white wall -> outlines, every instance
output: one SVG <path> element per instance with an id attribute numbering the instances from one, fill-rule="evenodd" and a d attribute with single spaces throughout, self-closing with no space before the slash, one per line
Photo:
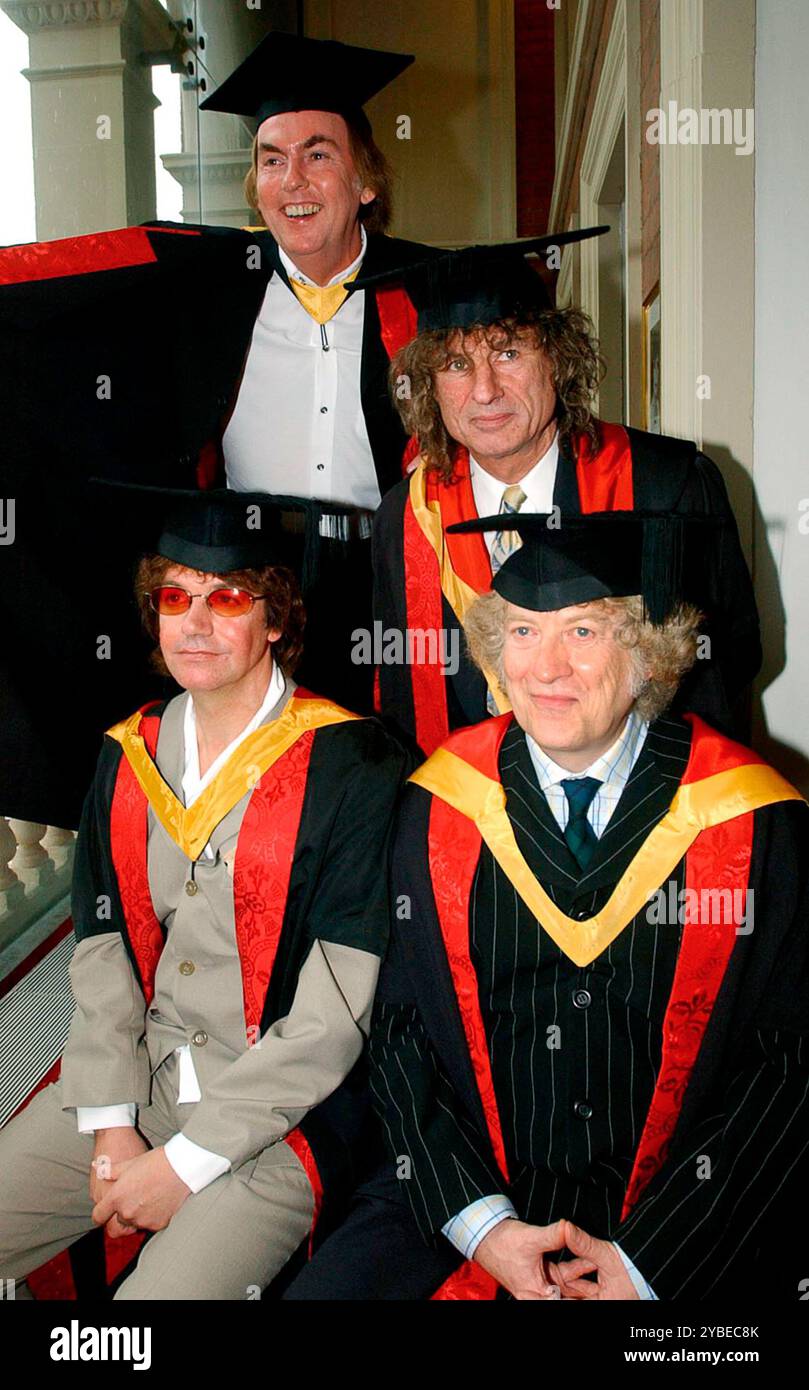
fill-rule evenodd
<path id="1" fill-rule="evenodd" d="M 512 239 L 516 234 L 516 211 L 513 5 L 504 0 L 421 0 L 414 4 L 376 0 L 305 0 L 305 31 L 308 36 L 415 54 L 416 62 L 368 103 L 367 110 L 377 143 L 392 163 L 396 177 L 393 234 L 445 246 Z M 411 117 L 410 139 L 397 138 L 398 116 Z"/>
<path id="2" fill-rule="evenodd" d="M 766 725 L 756 728 L 755 745 L 809 795 L 809 178 L 807 174 L 807 132 L 809 128 L 809 6 L 805 0 L 757 0 L 756 119 L 756 203 L 754 481 L 760 514 L 755 531 L 755 577 L 764 630 L 763 715 Z"/>

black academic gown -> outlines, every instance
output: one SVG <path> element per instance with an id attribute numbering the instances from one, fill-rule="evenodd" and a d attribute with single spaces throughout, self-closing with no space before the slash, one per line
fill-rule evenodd
<path id="1" fill-rule="evenodd" d="M 212 464 L 237 387 L 268 278 L 278 266 L 277 246 L 269 232 L 159 225 L 56 242 L 0 251 L 0 277 L 17 280 L 0 286 L 0 378 L 3 383 L 3 449 L 0 464 L 0 497 L 15 499 L 14 542 L 0 548 L 3 581 L 0 591 L 5 660 L 0 689 L 0 799 L 4 815 L 75 828 L 104 729 L 129 712 L 133 703 L 166 692 L 149 673 L 130 580 L 137 556 L 154 544 L 158 533 L 126 506 L 95 500 L 85 485 L 94 476 L 172 487 L 197 486 L 201 456 Z M 399 478 L 404 435 L 386 391 L 387 360 L 374 299 L 368 295 L 362 354 L 362 403 L 382 493 Z M 425 247 L 370 234 L 364 265 L 372 274 L 421 256 Z M 334 693 L 307 668 L 305 678 L 326 695 Z M 365 592 L 358 597 L 360 621 L 369 601 Z"/>
<path id="2" fill-rule="evenodd" d="M 419 786 L 408 786 L 401 807 L 393 854 L 392 903 L 409 903 L 409 912 L 393 911 L 392 941 L 379 983 L 371 1043 L 372 1087 L 386 1132 L 388 1159 L 357 1196 L 353 1214 L 293 1286 L 289 1297 L 428 1298 L 458 1262 L 440 1228 L 477 1196 L 507 1192 L 522 1219 L 544 1226 L 566 1216 L 599 1238 L 617 1240 L 662 1300 L 717 1298 L 745 1285 L 776 1298 L 793 1287 L 807 1233 L 803 1195 L 809 1146 L 809 967 L 807 843 L 809 812 L 803 802 L 778 803 L 755 812 L 749 884 L 753 892 L 754 930 L 738 936 L 687 1087 L 667 1158 L 626 1220 L 621 1220 L 622 1200 L 661 1060 L 660 1028 L 679 951 L 679 925 L 650 922 L 644 910 L 589 967 L 576 967 L 538 925 L 483 844 L 469 903 L 470 945 L 512 1185 L 507 1188 L 494 1158 L 436 911 L 426 852 L 431 795 Z M 670 805 L 688 758 L 690 733 L 683 722 L 662 717 L 652 725 L 629 782 L 584 875 L 573 860 L 534 774 L 523 733 L 515 723 L 502 741 L 499 762 L 508 815 L 520 850 L 545 891 L 569 917 L 588 917 L 603 907 L 636 851 Z M 375 1251 L 387 1247 L 388 1231 L 398 1259 L 385 1265 Z M 561 1047 L 551 1050 L 546 1026 L 559 1026 Z M 788 1252 L 783 1231 L 800 1230 Z M 682 887 L 683 861 L 670 877 Z M 402 1155 L 410 1156 L 412 1170 L 403 1174 Z"/>
<path id="3" fill-rule="evenodd" d="M 234 951 L 250 939 L 237 914 L 254 912 L 253 901 L 277 894 L 277 883 L 288 873 L 280 911 L 280 931 L 269 980 L 266 976 L 267 949 L 262 956 L 257 978 L 266 990 L 260 1018 L 260 1035 L 291 1011 L 303 963 L 318 940 L 382 957 L 388 938 L 387 867 L 395 801 L 407 766 L 403 753 L 375 719 L 339 722 L 304 733 L 281 757 L 259 787 L 279 776 L 286 800 L 266 802 L 264 833 L 251 829 L 250 849 L 242 850 L 242 872 L 250 892 L 242 895 L 234 923 Z M 84 947 L 95 938 L 121 937 L 137 984 L 150 1002 L 143 966 L 150 961 L 136 852 L 127 852 L 126 840 L 140 822 L 131 808 L 131 794 L 120 790 L 124 755 L 120 741 L 106 736 L 81 818 L 72 888 L 72 903 L 77 942 Z M 362 1055 L 334 1092 L 305 1113 L 300 1128 L 313 1153 L 325 1199 L 323 1223 L 318 1222 L 318 1239 L 322 1239 L 361 1174 L 365 1136 L 370 1121 L 366 1056 Z M 278 859 L 297 795 L 301 800 L 290 860 Z M 120 1039 L 97 1058 L 98 1073 L 102 1078 L 122 1046 Z M 219 900 L 202 885 L 201 912 L 211 914 Z M 224 871 L 215 833 L 210 871 Z M 103 969 L 112 977 L 120 967 L 113 951 Z M 134 1087 L 141 1063 L 133 1057 L 128 1066 Z M 281 829 L 276 843 L 271 816 L 277 808 Z M 158 721 L 163 717 L 165 706 L 157 703 L 148 713 Z M 233 1094 L 245 1101 L 248 1088 L 234 1084 Z M 157 912 L 147 885 L 147 912 Z M 200 868 L 189 861 L 188 875 L 192 881 Z M 103 898 L 108 908 L 100 914 L 96 907 Z M 143 873 L 149 873 L 144 842 Z"/>
<path id="4" fill-rule="evenodd" d="M 740 545 L 738 531 L 723 480 L 717 466 L 690 442 L 629 428 L 627 432 L 631 447 L 634 508 L 664 513 L 704 512 L 726 520 L 717 540 L 703 550 L 701 560 L 686 577 L 686 596 L 706 614 L 705 634 L 710 637 L 710 659 L 699 659 L 678 693 L 677 708 L 692 710 L 733 737 L 744 738 L 747 726 L 746 694 L 761 662 L 759 621 L 751 579 Z M 373 544 L 374 582 L 374 617 L 384 631 L 407 628 L 403 522 L 410 481 L 404 479 L 384 499 L 375 517 Z M 450 731 L 486 718 L 486 687 L 482 674 L 469 658 L 460 625 L 447 599 L 441 599 L 449 652 L 459 653 L 459 670 L 445 677 Z M 416 734 L 411 667 L 400 662 L 380 665 L 381 713 L 412 740 Z M 569 448 L 561 448 L 552 501 L 564 517 L 582 514 L 574 456 Z"/>

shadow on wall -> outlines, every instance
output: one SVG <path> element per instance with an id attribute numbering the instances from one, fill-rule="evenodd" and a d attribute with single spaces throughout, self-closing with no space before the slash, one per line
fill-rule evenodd
<path id="1" fill-rule="evenodd" d="M 763 693 L 782 673 L 786 664 L 786 615 L 781 593 L 778 561 L 772 547 L 780 554 L 786 523 L 780 518 L 767 521 L 762 515 L 754 487 L 752 493 L 752 529 L 756 595 L 759 607 L 763 656 L 761 671 L 755 682 L 752 698 L 752 742 L 759 754 L 771 763 L 805 795 L 809 795 L 809 758 L 800 750 L 769 734 L 763 702 Z M 731 502 L 737 517 L 746 517 L 750 503 L 751 481 L 749 475 L 724 446 L 705 442 L 704 451 L 717 464 L 725 480 Z"/>

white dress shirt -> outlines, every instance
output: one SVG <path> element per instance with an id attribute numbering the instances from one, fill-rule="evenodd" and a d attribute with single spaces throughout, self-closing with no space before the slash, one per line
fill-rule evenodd
<path id="1" fill-rule="evenodd" d="M 277 273 L 272 274 L 255 324 L 237 401 L 222 440 L 228 486 L 237 491 L 260 491 L 313 498 L 375 510 L 381 497 L 361 401 L 361 361 L 365 290 L 350 294 L 333 317 L 321 328 Z M 362 263 L 367 241 L 365 231 L 361 227 L 362 249 L 354 262 L 329 280 L 329 285 L 344 280 Z M 289 277 L 309 286 L 314 283 L 279 249 L 280 258 Z"/>
<path id="2" fill-rule="evenodd" d="M 560 829 L 565 830 L 570 805 L 561 784 L 562 779 L 592 777 L 600 781 L 601 785 L 588 810 L 587 817 L 597 837 L 601 837 L 616 807 L 645 741 L 648 724 L 631 711 L 618 737 L 608 750 L 581 772 L 573 773 L 557 764 L 526 733 L 526 742 L 539 783 Z M 491 1194 L 470 1204 L 443 1226 L 443 1232 L 455 1247 L 469 1260 L 487 1234 L 503 1220 L 518 1217 L 511 1200 L 503 1194 Z M 617 1242 L 612 1242 L 626 1269 L 640 1299 L 657 1301 L 654 1291 Z"/>
<path id="3" fill-rule="evenodd" d="M 285 680 L 280 667 L 274 662 L 266 694 L 256 712 L 242 730 L 213 762 L 204 775 L 200 775 L 195 713 L 192 697 L 187 694 L 183 728 L 184 748 L 183 798 L 186 808 L 191 805 L 224 765 L 242 741 L 260 725 L 284 694 Z M 230 1168 L 229 1160 L 187 1139 L 181 1132 L 166 1141 L 164 1150 L 173 1169 L 193 1192 L 199 1191 Z M 101 1107 L 77 1107 L 78 1132 L 84 1133 L 106 1128 L 133 1127 L 136 1119 L 136 1107 L 133 1102 Z M 178 1103 L 193 1103 L 202 1099 L 189 1044 L 175 1049 L 179 1060 Z M 213 853 L 208 843 L 201 854 L 211 860 Z"/>
<path id="4" fill-rule="evenodd" d="M 559 456 L 558 438 L 554 437 L 550 446 L 542 457 L 518 483 L 526 495 L 526 500 L 520 508 L 520 513 L 532 512 L 549 513 L 553 505 L 553 496 Z M 478 516 L 486 516 L 499 514 L 504 491 L 508 485 L 488 472 L 470 455 L 470 475 L 475 504 Z M 493 547 L 496 533 L 486 532 L 483 537 L 490 555 Z"/>
<path id="5" fill-rule="evenodd" d="M 601 783 L 588 809 L 587 817 L 598 839 L 602 835 L 615 809 L 640 752 L 648 730 L 648 722 L 640 719 L 633 709 L 629 714 L 621 732 L 611 747 L 591 764 L 585 772 L 573 773 L 559 765 L 526 733 L 526 742 L 539 785 L 561 830 L 565 830 L 569 814 L 569 803 L 561 782 L 572 778 L 593 777 Z"/>

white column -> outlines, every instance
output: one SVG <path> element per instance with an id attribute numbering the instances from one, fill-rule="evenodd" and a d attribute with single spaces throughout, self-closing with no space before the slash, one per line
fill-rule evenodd
<path id="1" fill-rule="evenodd" d="M 737 144 L 714 137 L 706 143 L 671 143 L 671 121 L 667 119 L 666 142 L 660 146 L 662 418 L 664 432 L 700 442 L 722 469 L 749 560 L 752 552 L 752 421 L 754 329 L 754 154 L 737 153 Z M 661 106 L 668 119 L 671 102 L 679 112 L 728 111 L 749 124 L 746 114 L 753 107 L 755 47 L 755 0 L 665 0 L 661 5 Z M 716 120 L 713 130 L 726 128 Z"/>
<path id="2" fill-rule="evenodd" d="M 696 380 L 702 365 L 702 149 L 698 146 L 662 143 L 660 148 L 661 284 L 661 329 L 662 431 L 701 442 L 701 412 L 696 395 Z M 678 108 L 700 109 L 702 94 L 701 54 L 703 18 L 703 0 L 673 0 L 661 5 L 661 108 L 667 112 L 669 102 L 676 102 Z"/>
<path id="3" fill-rule="evenodd" d="M 190 223 L 204 222 L 209 225 L 242 227 L 246 225 L 261 225 L 261 219 L 257 213 L 247 207 L 243 191 L 244 180 L 250 168 L 251 157 L 249 149 L 219 153 L 205 153 L 200 158 L 194 153 L 161 155 L 163 165 L 183 188 L 183 219 Z M 200 216 L 200 171 L 202 175 L 202 216 Z"/>
<path id="4" fill-rule="evenodd" d="M 594 412 L 611 420 L 624 419 L 622 384 L 626 365 L 619 359 L 623 351 L 624 325 L 620 322 L 622 300 L 625 304 L 626 266 L 618 222 L 621 214 L 620 204 L 604 207 L 614 198 L 609 183 L 617 141 L 622 147 L 626 113 L 626 0 L 617 0 L 582 156 L 579 180 L 579 220 L 582 227 L 604 223 L 612 228 L 604 237 L 591 239 L 580 244 L 580 306 L 591 318 L 603 348 L 607 366 L 607 376 L 593 402 Z M 624 167 L 618 171 L 618 182 L 623 184 L 623 202 L 626 196 L 626 172 Z M 607 283 L 612 292 L 602 305 L 599 289 Z"/>
<path id="5" fill-rule="evenodd" d="M 31 84 L 38 239 L 46 240 L 134 224 L 155 215 L 153 112 L 156 102 L 152 93 L 148 54 L 173 47 L 174 33 L 168 16 L 157 0 L 0 0 L 4 12 L 29 36 L 29 66 L 24 72 Z"/>
<path id="6" fill-rule="evenodd" d="M 643 337 L 642 230 L 641 143 L 643 135 L 638 119 L 640 104 L 640 0 L 626 0 L 625 128 L 626 141 L 625 254 L 626 258 L 625 343 L 627 413 L 625 424 L 641 427 L 643 412 L 643 393 L 642 370 Z"/>

